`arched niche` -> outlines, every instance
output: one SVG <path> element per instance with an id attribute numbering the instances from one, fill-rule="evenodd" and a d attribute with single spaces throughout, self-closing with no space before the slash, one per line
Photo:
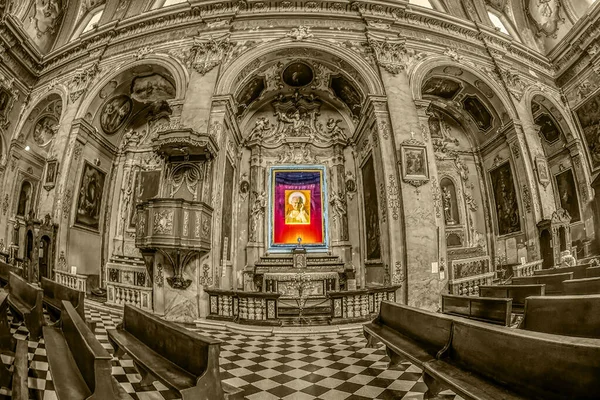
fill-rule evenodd
<path id="1" fill-rule="evenodd" d="M 16 211 L 16 216 L 24 217 L 28 216 L 31 210 L 33 197 L 33 185 L 27 180 L 22 182 L 19 192 Z"/>
<path id="2" fill-rule="evenodd" d="M 440 180 L 440 184 L 442 200 L 442 205 L 444 213 L 444 221 L 447 226 L 451 226 L 456 225 L 461 223 L 456 192 L 456 189 L 454 183 L 450 178 L 445 177 Z"/>

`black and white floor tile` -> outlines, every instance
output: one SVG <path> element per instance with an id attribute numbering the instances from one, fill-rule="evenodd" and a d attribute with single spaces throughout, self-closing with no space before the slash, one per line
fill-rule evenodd
<path id="1" fill-rule="evenodd" d="M 399 368 L 392 370 L 386 368 L 388 360 L 383 346 L 377 349 L 365 349 L 366 342 L 361 332 L 332 335 L 303 337 L 249 336 L 223 331 L 196 331 L 222 340 L 220 366 L 223 381 L 243 390 L 247 400 L 313 400 L 422 399 L 427 386 L 423 383 L 420 369 L 409 363 L 405 363 Z M 139 386 L 140 378 L 131 360 L 114 358 L 112 374 L 135 400 L 170 400 L 179 398 L 177 394 L 155 381 L 152 388 Z M 55 400 L 56 396 L 47 362 L 44 340 L 29 342 L 29 377 L 30 399 L 41 400 Z M 101 311 L 86 309 L 86 319 L 96 322 L 95 334 L 104 347 L 112 354 L 113 350 L 109 344 L 106 329 L 114 328 L 120 321 L 119 317 Z M 18 339 L 28 339 L 27 329 L 20 323 L 11 323 L 11 330 Z M 2 359 L 7 365 L 12 363 L 11 357 L 2 355 Z M 3 387 L 0 391 L 0 398 L 7 396 L 9 392 Z M 452 400 L 461 398 L 447 392 L 446 399 Z"/>

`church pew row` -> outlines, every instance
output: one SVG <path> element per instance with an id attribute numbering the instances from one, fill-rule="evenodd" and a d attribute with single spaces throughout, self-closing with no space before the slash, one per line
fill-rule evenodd
<path id="1" fill-rule="evenodd" d="M 442 313 L 446 314 L 459 316 L 490 323 L 506 326 L 510 325 L 512 309 L 512 299 L 508 298 L 478 297 L 451 295 L 443 295 L 442 296 Z"/>
<path id="2" fill-rule="evenodd" d="M 558 267 L 547 269 L 538 270 L 534 271 L 534 275 L 545 275 L 558 274 L 572 272 L 573 274 L 573 279 L 578 279 L 586 277 L 586 271 L 590 266 L 590 264 L 582 264 L 569 267 Z"/>
<path id="3" fill-rule="evenodd" d="M 590 267 L 586 269 L 586 278 L 596 277 L 600 277 L 600 267 Z"/>
<path id="4" fill-rule="evenodd" d="M 12 272 L 21 277 L 22 271 L 23 270 L 19 268 L 1 261 L 0 262 L 0 286 L 6 286 L 9 282 L 10 277 L 10 273 Z"/>
<path id="5" fill-rule="evenodd" d="M 44 323 L 43 310 L 43 290 L 29 283 L 23 278 L 11 272 L 9 279 L 9 291 L 8 304 L 12 312 L 13 316 L 17 317 L 23 320 L 30 334 L 31 340 L 38 340 L 42 332 L 42 327 Z"/>
<path id="6" fill-rule="evenodd" d="M 537 275 L 525 277 L 516 277 L 512 278 L 511 285 L 520 285 L 543 284 L 545 285 L 545 295 L 558 295 L 563 294 L 563 281 L 573 279 L 573 275 L 572 271 L 567 273 L 562 273 L 541 275 Z"/>
<path id="7" fill-rule="evenodd" d="M 109 340 L 115 350 L 115 356 L 119 357 L 126 353 L 133 359 L 135 366 L 142 377 L 140 385 L 149 387 L 156 379 L 180 394 L 183 400 L 195 400 L 242 399 L 242 390 L 221 382 L 219 364 L 220 341 L 215 339 L 199 335 L 130 305 L 125 305 L 122 323 L 115 329 L 107 330 Z"/>
<path id="8" fill-rule="evenodd" d="M 600 339 L 576 338 L 514 329 L 442 314 L 437 314 L 395 303 L 383 301 L 377 318 L 363 328 L 370 346 L 381 340 L 385 345 L 393 366 L 404 360 L 412 361 L 424 371 L 423 379 L 428 388 L 424 398 L 434 398 L 443 390 L 450 389 L 465 399 L 528 399 L 563 400 L 575 398 L 583 400 L 597 399 L 597 378 L 600 374 Z"/>
<path id="9" fill-rule="evenodd" d="M 550 296 L 540 297 L 534 296 L 526 299 L 524 316 L 519 326 L 519 329 L 569 336 L 593 338 L 600 338 L 600 295 L 582 295 L 578 296 Z"/>
<path id="10" fill-rule="evenodd" d="M 0 386 L 8 388 L 12 386 L 12 399 L 28 400 L 28 388 L 27 384 L 28 370 L 28 348 L 27 341 L 19 340 L 15 340 L 10 331 L 10 327 L 7 314 L 8 308 L 8 294 L 5 290 L 0 290 L 0 351 L 12 353 L 15 355 L 13 373 L 8 369 L 5 364 L 0 362 Z"/>
<path id="11" fill-rule="evenodd" d="M 524 310 L 525 299 L 530 296 L 545 296 L 545 284 L 532 284 L 530 285 L 487 285 L 479 286 L 479 296 L 483 297 L 506 298 L 512 299 L 512 313 L 522 314 Z"/>
<path id="12" fill-rule="evenodd" d="M 41 286 L 43 290 L 43 302 L 52 316 L 59 317 L 62 307 L 62 301 L 65 300 L 70 302 L 74 307 L 83 320 L 85 320 L 84 307 L 85 292 L 76 290 L 46 278 L 42 276 L 41 281 Z"/>
<path id="13" fill-rule="evenodd" d="M 593 277 L 591 278 L 564 280 L 563 285 L 565 294 L 570 295 L 579 295 L 596 294 L 600 294 L 600 277 Z"/>
<path id="14" fill-rule="evenodd" d="M 101 344 L 70 302 L 63 300 L 60 322 L 60 326 L 44 326 L 43 331 L 49 365 L 53 380 L 55 391 L 58 399 L 81 400 L 87 399 L 102 400 L 134 400 L 116 380 L 112 375 L 112 357 Z"/>

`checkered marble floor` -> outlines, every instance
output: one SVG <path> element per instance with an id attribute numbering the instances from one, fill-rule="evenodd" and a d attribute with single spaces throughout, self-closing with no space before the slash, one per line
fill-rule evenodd
<path id="1" fill-rule="evenodd" d="M 426 388 L 421 375 L 421 370 L 408 362 L 393 370 L 386 369 L 388 360 L 383 346 L 376 349 L 365 349 L 366 342 L 361 333 L 347 333 L 335 335 L 303 337 L 248 336 L 229 332 L 202 330 L 194 331 L 223 340 L 220 362 L 222 380 L 244 391 L 245 398 L 249 400 L 269 400 L 274 399 L 297 400 L 311 400 L 422 399 Z M 131 360 L 113 358 L 113 375 L 135 400 L 169 400 L 179 398 L 177 394 L 156 381 L 151 388 L 139 386 L 141 378 L 135 369 Z M 29 377 L 30 399 L 43 400 L 52 400 L 56 399 L 43 339 L 39 341 L 29 341 L 29 358 L 30 362 Z M 114 328 L 120 321 L 118 317 L 96 310 L 86 309 L 86 319 L 96 322 L 95 334 L 104 347 L 112 354 L 113 350 L 108 341 L 106 329 Z M 11 317 L 11 330 L 16 338 L 27 340 L 28 332 L 22 323 L 13 322 Z M 461 399 L 449 392 L 444 392 L 446 400 Z M 7 364 L 12 364 L 12 358 L 2 355 L 2 360 Z M 8 398 L 6 389 L 1 389 L 0 398 Z"/>

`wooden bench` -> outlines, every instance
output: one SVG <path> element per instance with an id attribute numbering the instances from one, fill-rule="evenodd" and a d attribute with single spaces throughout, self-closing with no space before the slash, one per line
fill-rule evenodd
<path id="1" fill-rule="evenodd" d="M 485 322 L 497 324 L 505 326 L 509 326 L 511 321 L 512 307 L 512 299 L 508 298 L 478 297 L 451 295 L 443 294 L 442 297 L 442 313 L 446 314 L 455 315 Z"/>
<path id="2" fill-rule="evenodd" d="M 543 275 L 558 274 L 572 272 L 573 274 L 573 279 L 578 279 L 586 277 L 586 271 L 590 264 L 582 264 L 569 267 L 554 267 L 554 268 L 538 270 L 534 271 L 534 275 Z"/>
<path id="3" fill-rule="evenodd" d="M 41 284 L 43 291 L 43 301 L 46 305 L 49 312 L 54 315 L 59 317 L 62 307 L 62 301 L 65 300 L 70 302 L 84 321 L 85 320 L 84 305 L 85 293 L 63 285 L 46 278 L 42 276 L 41 280 Z"/>
<path id="4" fill-rule="evenodd" d="M 598 399 L 598 378 L 600 374 L 600 339 L 577 338 L 513 329 L 464 319 L 453 321 L 451 341 L 439 359 L 427 362 L 424 366 L 424 380 L 430 390 L 425 398 L 438 395 L 443 389 L 450 389 L 465 399 L 502 399 L 506 400 L 523 399 L 565 400 L 570 399 L 587 400 Z"/>
<path id="5" fill-rule="evenodd" d="M 590 267 L 586 269 L 586 278 L 596 277 L 600 277 L 600 267 Z"/>
<path id="6" fill-rule="evenodd" d="M 11 272 L 9 280 L 9 292 L 8 303 L 13 314 L 13 316 L 18 317 L 24 321 L 26 326 L 29 331 L 31 340 L 38 340 L 42 331 L 42 327 L 44 323 L 43 308 L 43 290 L 30 284 L 24 279 Z"/>
<path id="7" fill-rule="evenodd" d="M 519 326 L 520 329 L 570 336 L 593 338 L 600 338 L 600 295 L 584 295 L 582 296 L 560 296 L 530 297 L 526 300 L 524 317 Z"/>
<path id="8" fill-rule="evenodd" d="M 434 360 L 436 356 L 447 344 L 450 338 L 452 324 L 455 318 L 451 316 L 422 310 L 388 301 L 382 301 L 378 316 L 370 323 L 363 325 L 363 332 L 367 340 L 367 347 L 374 347 L 379 340 L 386 346 L 386 353 L 390 359 L 389 368 L 394 368 L 400 365 L 402 361 L 408 361 L 420 367 L 426 362 Z"/>
<path id="9" fill-rule="evenodd" d="M 28 370 L 27 364 L 28 360 L 28 346 L 27 341 L 15 340 L 10 331 L 10 327 L 7 314 L 8 306 L 8 294 L 5 290 L 0 290 L 0 352 L 14 354 L 14 367 L 12 372 L 7 368 L 3 362 L 0 362 L 0 386 L 8 388 L 12 385 L 12 398 L 27 400 L 28 396 L 27 382 Z"/>
<path id="10" fill-rule="evenodd" d="M 115 350 L 115 356 L 119 357 L 125 353 L 132 358 L 136 367 L 142 376 L 141 385 L 148 386 L 156 380 L 161 382 L 181 395 L 183 400 L 214 400 L 241 396 L 242 390 L 222 384 L 220 376 L 219 363 L 220 341 L 212 338 L 206 337 L 164 320 L 142 310 L 126 304 L 124 308 L 123 322 L 116 328 L 107 330 L 109 339 Z"/>
<path id="11" fill-rule="evenodd" d="M 562 273 L 543 275 L 537 275 L 525 277 L 516 277 L 512 278 L 512 285 L 519 285 L 542 284 L 546 284 L 545 291 L 545 295 L 562 294 L 563 292 L 563 287 L 562 283 L 566 280 L 572 279 L 573 273 L 569 272 L 567 273 Z"/>
<path id="12" fill-rule="evenodd" d="M 596 294 L 600 294 L 600 277 L 595 277 L 591 278 L 577 279 L 567 280 L 563 281 L 564 293 L 568 295 L 577 295 Z"/>
<path id="13" fill-rule="evenodd" d="M 43 331 L 47 356 L 55 391 L 58 399 L 78 400 L 89 399 L 99 400 L 132 399 L 112 375 L 112 357 L 100 343 L 70 302 L 62 300 L 62 306 L 60 326 L 44 326 Z"/>
<path id="14" fill-rule="evenodd" d="M 512 312 L 520 314 L 524 311 L 525 298 L 532 296 L 545 296 L 545 285 L 541 284 L 534 284 L 532 285 L 485 285 L 479 287 L 479 295 L 483 297 L 508 298 L 512 298 Z"/>
<path id="15" fill-rule="evenodd" d="M 16 275 L 21 276 L 22 272 L 23 271 L 19 268 L 1 261 L 0 262 L 0 285 L 3 286 L 7 285 L 9 283 L 10 275 L 11 272 L 15 273 Z"/>

